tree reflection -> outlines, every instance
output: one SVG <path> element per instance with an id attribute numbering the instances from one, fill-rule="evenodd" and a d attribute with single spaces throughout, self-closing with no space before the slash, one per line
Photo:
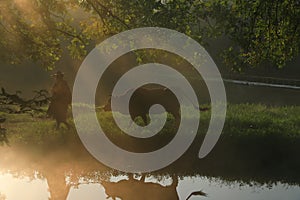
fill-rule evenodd
<path id="1" fill-rule="evenodd" d="M 6 196 L 5 195 L 0 193 L 0 200 L 6 200 Z"/>
<path id="2" fill-rule="evenodd" d="M 71 185 L 69 184 L 67 184 L 65 177 L 60 171 L 53 170 L 46 173 L 44 173 L 44 175 L 47 181 L 50 194 L 51 198 L 50 196 L 49 200 L 66 200 L 68 196 L 70 189 Z"/>

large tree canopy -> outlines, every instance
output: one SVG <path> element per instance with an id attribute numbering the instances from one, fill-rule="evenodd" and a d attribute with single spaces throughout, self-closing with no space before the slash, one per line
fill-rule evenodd
<path id="1" fill-rule="evenodd" d="M 48 69 L 52 69 L 61 58 L 63 53 L 67 51 L 75 58 L 82 58 L 87 52 L 91 45 L 99 42 L 110 35 L 133 28 L 149 26 L 159 26 L 177 30 L 190 36 L 204 45 L 207 38 L 228 37 L 232 42 L 232 46 L 224 50 L 223 57 L 224 62 L 233 69 L 240 70 L 245 67 L 254 67 L 268 63 L 278 67 L 283 67 L 286 62 L 299 55 L 300 39 L 299 23 L 300 19 L 300 0 L 251 0 L 247 1 L 239 0 L 110 0 L 0 0 L 0 60 L 12 63 L 19 63 L 25 60 L 31 60 L 39 63 Z"/>

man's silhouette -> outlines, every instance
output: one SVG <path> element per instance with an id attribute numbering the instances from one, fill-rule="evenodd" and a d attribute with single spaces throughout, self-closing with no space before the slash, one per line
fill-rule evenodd
<path id="1" fill-rule="evenodd" d="M 52 95 L 51 102 L 48 109 L 47 114 L 52 117 L 56 120 L 56 129 L 58 129 L 60 125 L 60 123 L 64 123 L 69 129 L 69 125 L 66 120 L 68 107 L 71 103 L 71 92 L 69 87 L 66 81 L 64 79 L 63 81 L 64 74 L 60 71 L 57 72 L 57 73 L 53 75 L 56 79 L 51 91 Z"/>

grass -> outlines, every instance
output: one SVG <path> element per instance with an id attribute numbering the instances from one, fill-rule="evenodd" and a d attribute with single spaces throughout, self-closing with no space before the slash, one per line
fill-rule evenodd
<path id="1" fill-rule="evenodd" d="M 300 106 L 272 107 L 268 107 L 264 105 L 259 105 L 243 104 L 241 105 L 235 105 L 229 106 L 229 110 L 227 114 L 226 122 L 224 130 L 225 134 L 236 136 L 251 136 L 256 135 L 260 136 L 269 135 L 279 135 L 283 137 L 300 137 Z"/>
<path id="2" fill-rule="evenodd" d="M 224 137 L 238 137 L 238 138 L 274 136 L 285 138 L 300 138 L 300 106 L 273 107 L 269 107 L 265 105 L 255 104 L 240 104 L 238 105 L 228 105 L 226 120 L 222 135 Z M 58 130 L 55 130 L 55 122 L 52 120 L 40 114 L 33 117 L 27 114 L 12 114 L 0 113 L 0 116 L 7 118 L 6 123 L 2 126 L 7 129 L 7 135 L 12 144 L 38 145 L 47 143 L 56 139 L 59 141 L 62 135 L 75 136 L 76 132 L 74 125 L 70 117 L 68 121 L 72 124 L 72 128 L 68 131 L 64 126 Z M 98 111 L 97 116 L 104 130 L 108 136 L 113 138 L 128 137 L 116 125 L 110 112 L 104 112 Z M 176 129 L 173 124 L 175 119 L 169 114 L 164 129 L 157 135 L 162 136 L 173 136 L 174 132 L 176 133 Z M 202 135 L 205 134 L 210 120 L 210 112 L 201 112 L 200 125 L 198 135 Z M 86 126 L 92 128 L 88 121 L 84 121 L 87 116 L 81 116 L 80 120 L 84 122 Z M 143 125 L 142 119 L 139 117 L 135 119 L 137 124 Z M 193 116 L 184 116 L 187 117 L 193 118 Z"/>

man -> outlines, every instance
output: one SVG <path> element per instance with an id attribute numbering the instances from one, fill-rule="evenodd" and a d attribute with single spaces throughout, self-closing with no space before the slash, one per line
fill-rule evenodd
<path id="1" fill-rule="evenodd" d="M 71 92 L 69 87 L 66 81 L 63 79 L 64 75 L 61 71 L 58 71 L 57 73 L 53 75 L 56 79 L 56 80 L 51 90 L 52 95 L 51 100 L 51 102 L 48 109 L 47 114 L 52 117 L 56 120 L 56 129 L 59 129 L 60 124 L 63 123 L 67 126 L 68 130 L 69 129 L 69 125 L 66 120 L 67 118 L 67 113 L 68 107 L 71 103 Z"/>

